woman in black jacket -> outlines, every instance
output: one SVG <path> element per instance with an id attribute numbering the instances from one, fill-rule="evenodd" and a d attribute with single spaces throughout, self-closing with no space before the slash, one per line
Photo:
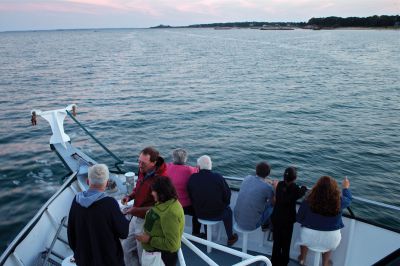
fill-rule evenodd
<path id="1" fill-rule="evenodd" d="M 288 167 L 284 173 L 284 180 L 279 182 L 277 186 L 275 195 L 276 199 L 271 219 L 273 227 L 273 239 L 274 237 L 272 257 L 271 261 L 273 265 L 287 265 L 289 261 L 289 255 L 293 229 L 293 225 L 296 220 L 296 203 L 299 198 L 303 197 L 307 189 L 305 186 L 300 187 L 295 183 L 297 176 L 296 168 L 292 167 Z"/>

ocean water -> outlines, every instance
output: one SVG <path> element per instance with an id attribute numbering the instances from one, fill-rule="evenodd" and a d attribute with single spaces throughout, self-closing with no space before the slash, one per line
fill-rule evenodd
<path id="1" fill-rule="evenodd" d="M 211 29 L 129 29 L 123 30 L 81 30 L 25 32 L 0 32 L 0 218 L 0 251 L 4 249 L 42 205 L 62 185 L 62 179 L 68 172 L 49 147 L 50 128 L 45 120 L 39 118 L 37 127 L 30 126 L 30 110 L 63 108 L 72 103 L 78 104 L 78 119 L 113 152 L 125 161 L 136 161 L 139 150 L 148 145 L 156 146 L 167 160 L 171 160 L 171 150 L 181 146 L 189 151 L 189 164 L 195 164 L 196 158 L 204 154 L 211 155 L 215 170 L 225 175 L 241 177 L 254 173 L 255 164 L 264 159 L 272 165 L 271 177 L 281 179 L 285 167 L 292 165 L 298 167 L 298 182 L 310 186 L 322 175 L 331 175 L 340 182 L 346 175 L 350 180 L 353 194 L 364 198 L 400 206 L 400 31 L 385 30 L 279 31 L 237 30 L 216 31 Z M 74 143 L 97 160 L 112 165 L 112 159 L 100 149 L 67 117 L 64 127 Z M 387 224 L 397 224 L 396 215 L 386 210 L 376 209 L 354 202 L 353 213 Z"/>

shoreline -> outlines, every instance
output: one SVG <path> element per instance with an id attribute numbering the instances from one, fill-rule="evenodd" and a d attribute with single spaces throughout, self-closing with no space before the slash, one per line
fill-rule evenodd
<path id="1" fill-rule="evenodd" d="M 334 28 L 322 28 L 319 30 L 400 30 L 400 27 L 336 27 Z"/>

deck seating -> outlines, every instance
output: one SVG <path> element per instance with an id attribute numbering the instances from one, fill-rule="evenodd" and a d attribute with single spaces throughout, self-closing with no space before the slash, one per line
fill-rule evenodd
<path id="1" fill-rule="evenodd" d="M 315 266 L 319 266 L 320 262 L 321 254 L 330 250 L 326 249 L 325 249 L 314 247 L 308 247 L 309 250 L 314 254 L 313 261 L 313 265 Z"/>
<path id="2" fill-rule="evenodd" d="M 255 231 L 260 228 L 257 228 L 253 230 L 247 230 L 240 228 L 240 227 L 236 222 L 233 227 L 235 231 L 236 231 L 243 234 L 242 245 L 242 252 L 247 253 L 248 239 L 248 234 Z"/>
<path id="3" fill-rule="evenodd" d="M 198 221 L 202 224 L 207 226 L 207 232 L 206 230 L 207 235 L 207 239 L 208 241 L 212 241 L 212 226 L 217 224 L 218 223 L 222 221 L 214 221 L 202 219 L 198 219 Z M 212 248 L 208 246 L 207 247 L 207 251 L 209 254 L 212 250 Z M 218 232 L 218 241 L 220 237 L 220 232 Z"/>

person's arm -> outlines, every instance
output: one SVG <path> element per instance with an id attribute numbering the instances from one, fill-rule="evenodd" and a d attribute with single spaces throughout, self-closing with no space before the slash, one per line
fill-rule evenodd
<path id="1" fill-rule="evenodd" d="M 181 236 L 180 227 L 183 222 L 182 217 L 177 216 L 177 214 L 171 211 L 164 216 L 160 218 L 161 228 L 163 233 L 163 237 L 157 236 L 152 236 L 149 241 L 151 247 L 162 250 L 174 251 L 179 249 L 181 241 Z"/>
<path id="2" fill-rule="evenodd" d="M 342 190 L 341 203 L 341 209 L 344 209 L 350 206 L 352 199 L 351 191 L 348 189 L 344 189 Z"/>
<path id="3" fill-rule="evenodd" d="M 272 185 L 274 192 L 276 191 L 279 181 L 278 179 L 274 179 L 273 181 L 272 179 Z"/>
<path id="4" fill-rule="evenodd" d="M 141 180 L 141 178 L 139 178 L 139 176 L 140 172 L 139 171 L 138 178 L 136 181 L 135 187 L 133 189 L 131 193 L 125 196 L 121 199 L 121 203 L 124 205 L 125 205 L 130 201 L 134 199 L 135 199 L 137 188 L 138 188 L 139 180 Z"/>
<path id="5" fill-rule="evenodd" d="M 346 176 L 342 183 L 342 188 L 341 205 L 341 209 L 347 208 L 350 204 L 352 200 L 352 197 L 350 189 L 349 191 L 350 183 Z"/>
<path id="6" fill-rule="evenodd" d="M 76 236 L 75 227 L 75 222 L 74 224 L 75 216 L 75 212 L 73 208 L 72 207 L 74 203 L 75 199 L 75 196 L 74 198 L 69 212 L 68 221 L 67 234 L 69 246 L 75 254 L 76 246 L 76 241 L 75 234 Z"/>
<path id="7" fill-rule="evenodd" d="M 134 199 L 134 194 L 130 193 L 132 194 L 129 194 L 125 196 L 121 199 L 121 203 L 124 205 L 128 205 L 126 204 L 133 199 Z"/>
<path id="8" fill-rule="evenodd" d="M 118 204 L 114 199 L 111 208 L 111 217 L 114 230 L 119 238 L 123 239 L 127 238 L 129 231 L 129 222 L 125 217 L 121 211 Z"/>
<path id="9" fill-rule="evenodd" d="M 192 185 L 191 185 L 193 178 L 192 180 L 193 173 L 189 178 L 188 183 L 187 181 L 186 189 L 189 197 L 191 201 L 192 203 L 193 201 L 192 189 Z"/>
<path id="10" fill-rule="evenodd" d="M 146 212 L 153 207 L 151 206 L 136 207 L 132 206 L 132 207 L 127 210 L 126 210 L 125 214 L 130 214 L 134 216 L 141 217 L 145 217 Z"/>
<path id="11" fill-rule="evenodd" d="M 267 199 L 268 204 L 267 202 L 267 204 L 271 206 L 274 206 L 276 201 L 276 188 L 277 186 L 274 187 L 274 186 L 271 188 L 273 189 L 268 192 L 269 196 Z"/>
<path id="12" fill-rule="evenodd" d="M 229 186 L 226 181 L 225 178 L 224 178 L 221 176 L 223 184 L 223 202 L 225 202 L 228 206 L 230 203 L 231 195 L 231 191 Z"/>
<path id="13" fill-rule="evenodd" d="M 301 204 L 296 216 L 296 221 L 301 224 L 304 220 L 306 215 L 306 207 L 305 205 L 306 203 L 304 199 L 303 202 Z"/>
<path id="14" fill-rule="evenodd" d="M 190 170 L 191 174 L 198 173 L 199 172 L 199 168 L 197 167 L 190 166 Z"/>
<path id="15" fill-rule="evenodd" d="M 301 186 L 301 187 L 297 185 L 296 186 L 296 191 L 295 195 L 296 193 L 295 198 L 296 196 L 295 200 L 297 200 L 304 196 L 307 190 L 308 189 L 304 186 Z"/>

